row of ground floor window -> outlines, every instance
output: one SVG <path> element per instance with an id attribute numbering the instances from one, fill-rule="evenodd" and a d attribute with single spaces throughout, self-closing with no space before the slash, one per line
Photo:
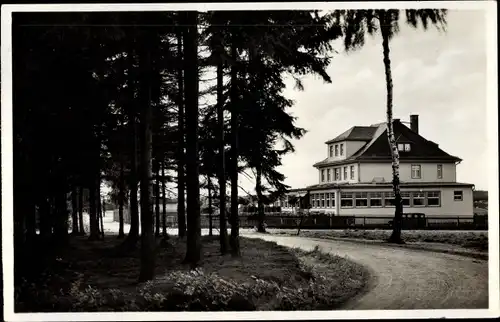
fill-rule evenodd
<path id="1" fill-rule="evenodd" d="M 343 192 L 338 193 L 334 192 L 328 193 L 310 193 L 310 202 L 311 208 L 336 208 L 336 195 L 340 195 L 340 208 L 373 207 L 394 207 L 395 203 L 394 191 L 375 192 L 369 191 Z M 412 207 L 441 207 L 441 191 L 401 191 L 403 206 Z M 454 202 L 463 200 L 463 191 L 458 190 L 453 193 Z M 287 198 L 283 202 L 283 208 L 292 207 Z"/>

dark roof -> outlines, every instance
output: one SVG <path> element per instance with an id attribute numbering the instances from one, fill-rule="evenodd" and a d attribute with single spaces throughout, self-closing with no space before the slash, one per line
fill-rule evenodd
<path id="1" fill-rule="evenodd" d="M 423 159 L 434 158 L 441 160 L 460 161 L 460 159 L 441 150 L 437 144 L 424 138 L 410 129 L 400 122 L 394 122 L 394 130 L 397 142 L 411 143 L 411 150 L 408 152 L 400 151 L 400 160 L 411 159 Z M 384 158 L 391 159 L 391 150 L 388 141 L 387 131 L 385 131 L 357 158 L 362 159 Z"/>
<path id="2" fill-rule="evenodd" d="M 400 151 L 400 162 L 409 162 L 413 161 L 420 162 L 453 162 L 462 161 L 458 157 L 450 155 L 444 151 L 434 142 L 427 140 L 417 133 L 413 131 L 398 120 L 394 120 L 393 126 L 395 135 L 397 142 L 406 143 L 411 143 L 411 150 L 407 152 Z M 379 161 L 384 162 L 391 161 L 391 151 L 388 142 L 387 130 L 385 122 L 367 127 L 359 127 L 357 128 L 373 129 L 373 131 L 365 131 L 365 134 L 372 132 L 372 135 L 368 142 L 355 153 L 347 159 L 333 161 L 328 158 L 315 164 L 315 168 L 330 165 L 339 165 L 352 162 L 374 162 Z M 357 127 L 354 127 L 340 135 L 331 142 L 341 137 L 351 137 L 347 133 Z"/>
<path id="3" fill-rule="evenodd" d="M 326 142 L 326 144 L 343 141 L 368 141 L 372 139 L 374 134 L 378 127 L 372 126 L 355 126 L 331 140 Z"/>

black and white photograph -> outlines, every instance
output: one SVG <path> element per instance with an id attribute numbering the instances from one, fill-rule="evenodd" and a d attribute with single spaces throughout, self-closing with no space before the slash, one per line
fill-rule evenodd
<path id="1" fill-rule="evenodd" d="M 3 301 L 6 321 L 231 320 L 444 317 L 500 317 L 499 265 L 497 18 L 497 3 L 492 1 L 366 2 L 62 4 L 2 5 L 1 152 Z"/>

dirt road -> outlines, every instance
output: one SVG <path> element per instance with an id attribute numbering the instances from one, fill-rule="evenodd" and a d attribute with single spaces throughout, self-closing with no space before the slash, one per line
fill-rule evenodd
<path id="1" fill-rule="evenodd" d="M 339 256 L 346 257 L 363 265 L 370 271 L 372 278 L 365 293 L 347 303 L 344 309 L 445 309 L 488 308 L 488 265 L 487 261 L 454 255 L 376 245 L 363 245 L 348 242 L 297 237 L 292 237 L 244 233 L 244 237 L 261 238 L 289 247 L 299 247 L 306 250 L 313 249 L 317 244 L 323 250 Z"/>

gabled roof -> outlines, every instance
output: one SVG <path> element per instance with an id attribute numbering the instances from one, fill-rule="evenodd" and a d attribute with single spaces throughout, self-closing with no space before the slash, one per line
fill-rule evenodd
<path id="1" fill-rule="evenodd" d="M 394 125 L 394 131 L 397 142 L 407 142 L 411 143 L 411 150 L 407 152 L 403 151 L 400 151 L 400 160 L 418 160 L 420 159 L 450 161 L 462 161 L 457 157 L 453 156 L 440 149 L 437 144 L 424 138 L 420 135 L 416 133 L 399 121 L 397 121 L 393 123 Z M 359 160 L 368 159 L 368 160 L 379 159 L 391 160 L 391 150 L 388 141 L 387 129 L 379 136 L 374 141 L 358 157 Z"/>
<path id="2" fill-rule="evenodd" d="M 375 132 L 377 128 L 372 126 L 354 126 L 348 130 L 331 140 L 325 143 L 328 144 L 343 141 L 368 141 L 372 139 Z"/>
<path id="3" fill-rule="evenodd" d="M 407 152 L 400 150 L 400 161 L 405 162 L 417 161 L 422 162 L 453 162 L 462 161 L 458 157 L 450 155 L 444 151 L 434 142 L 427 140 L 417 133 L 413 131 L 398 120 L 394 120 L 393 126 L 396 139 L 397 142 L 411 143 L 411 150 Z M 371 136 L 367 141 L 367 143 L 347 159 L 333 161 L 327 158 L 315 164 L 314 167 L 321 167 L 329 165 L 338 165 L 353 162 L 370 162 L 383 161 L 381 162 L 391 161 L 391 151 L 388 143 L 387 128 L 387 123 L 383 123 L 375 124 L 369 127 L 356 127 L 359 128 L 364 128 L 364 130 L 357 130 L 357 134 L 361 132 L 367 135 L 371 132 Z M 355 127 L 354 127 L 340 135 L 333 140 L 326 143 L 333 142 L 339 138 L 343 138 L 350 137 L 350 134 Z M 360 137 L 363 135 L 356 135 L 352 137 Z"/>

